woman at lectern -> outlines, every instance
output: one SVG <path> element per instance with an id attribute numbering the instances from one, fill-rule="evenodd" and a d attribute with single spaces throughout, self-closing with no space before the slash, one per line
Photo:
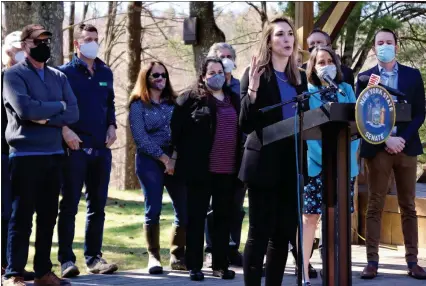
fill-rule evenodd
<path id="1" fill-rule="evenodd" d="M 308 164 L 308 184 L 304 187 L 303 232 L 304 276 L 306 280 L 305 285 L 310 285 L 308 271 L 309 259 L 316 229 L 321 213 L 323 183 L 322 185 L 322 147 L 321 140 L 307 140 L 308 150 L 307 154 Z M 327 102 L 352 103 L 356 103 L 356 98 L 352 87 L 348 84 L 342 81 L 343 77 L 339 61 L 336 55 L 330 47 L 321 46 L 314 49 L 311 54 L 307 67 L 308 88 L 309 92 L 314 92 L 329 85 L 321 79 L 326 73 L 337 83 L 339 87 L 347 96 L 344 96 L 338 92 L 327 92 L 311 96 L 309 100 L 309 105 L 311 109 L 317 108 Z M 351 142 L 351 182 L 350 186 L 351 194 L 351 212 L 353 212 L 353 200 L 355 179 L 359 171 L 356 154 L 359 146 L 360 140 L 356 140 Z"/>
<path id="2" fill-rule="evenodd" d="M 248 187 L 250 223 L 248 237 L 244 253 L 244 275 L 245 285 L 260 286 L 264 254 L 266 253 L 266 285 L 281 285 L 288 252 L 288 243 L 295 236 L 298 224 L 297 175 L 295 150 L 296 146 L 293 137 L 262 146 L 262 129 L 267 126 L 295 116 L 294 103 L 285 105 L 263 114 L 258 111 L 261 108 L 287 101 L 307 90 L 306 76 L 298 70 L 296 62 L 298 50 L 298 43 L 293 23 L 285 17 L 279 17 L 269 22 L 264 28 L 258 53 L 252 58 L 251 65 L 246 70 L 241 80 L 241 105 L 240 124 L 243 132 L 249 134 L 245 146 L 239 177 Z"/>

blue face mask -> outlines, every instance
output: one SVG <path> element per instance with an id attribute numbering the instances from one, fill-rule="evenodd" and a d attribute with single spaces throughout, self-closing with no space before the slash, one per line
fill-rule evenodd
<path id="1" fill-rule="evenodd" d="M 377 59 L 381 62 L 388 63 L 395 59 L 395 46 L 393 45 L 383 44 L 383 45 L 376 47 Z"/>
<path id="2" fill-rule="evenodd" d="M 210 89 L 214 91 L 218 91 L 221 90 L 225 82 L 225 76 L 222 74 L 217 74 L 207 79 L 206 80 L 206 84 Z"/>

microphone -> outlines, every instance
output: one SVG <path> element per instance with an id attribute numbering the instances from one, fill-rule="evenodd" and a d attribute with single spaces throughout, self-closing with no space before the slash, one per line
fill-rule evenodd
<path id="1" fill-rule="evenodd" d="M 395 89 L 382 84 L 383 83 L 378 82 L 375 80 L 376 81 L 376 85 L 378 85 L 382 87 L 389 92 L 389 93 L 398 97 L 405 97 L 406 95 L 398 90 Z M 364 84 L 368 84 L 370 81 L 370 77 L 367 75 L 361 75 L 358 80 L 362 83 Z M 376 77 L 380 78 L 380 77 L 374 74 L 373 74 L 370 76 L 376 78 Z"/>
<path id="2" fill-rule="evenodd" d="M 346 94 L 341 90 L 336 82 L 334 82 L 334 80 L 327 74 L 329 73 L 325 73 L 322 75 L 322 79 L 326 82 L 331 86 L 333 87 L 340 93 L 344 96 L 346 96 Z"/>

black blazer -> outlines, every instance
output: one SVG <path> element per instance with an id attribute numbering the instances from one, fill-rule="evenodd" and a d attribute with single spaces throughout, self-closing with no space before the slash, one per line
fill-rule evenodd
<path id="1" fill-rule="evenodd" d="M 171 121 L 172 143 L 178 154 L 175 169 L 176 176 L 180 176 L 186 179 L 203 180 L 209 174 L 209 157 L 215 136 L 217 119 L 216 116 L 216 104 L 212 96 L 200 97 L 193 91 L 188 91 L 177 97 L 177 103 L 172 115 Z M 224 89 L 225 95 L 229 96 L 238 116 L 240 113 L 240 95 L 232 92 L 230 89 Z M 241 131 L 237 131 L 236 167 L 238 171 L 241 158 Z"/>
<path id="2" fill-rule="evenodd" d="M 250 68 L 247 68 L 241 80 L 241 102 L 240 125 L 244 133 L 249 134 L 244 147 L 244 151 L 239 176 L 240 180 L 250 185 L 262 188 L 276 187 L 280 182 L 287 181 L 287 183 L 295 184 L 297 171 L 296 167 L 295 146 L 294 137 L 289 138 L 275 142 L 266 146 L 262 146 L 262 128 L 283 120 L 282 109 L 278 108 L 270 111 L 265 114 L 258 113 L 258 109 L 281 102 L 281 98 L 278 83 L 274 73 L 268 82 L 266 74 L 262 75 L 255 103 L 251 104 L 248 94 L 249 78 L 248 73 Z M 302 84 L 295 87 L 298 95 L 307 90 L 307 82 L 305 73 L 301 72 L 302 80 Z M 307 148 L 305 142 L 304 158 L 305 174 L 307 174 L 306 152 Z M 308 110 L 309 106 L 307 100 L 303 110 Z"/>
<path id="3" fill-rule="evenodd" d="M 398 90 L 406 94 L 405 100 L 411 105 L 412 122 L 397 123 L 397 136 L 404 138 L 406 142 L 403 152 L 410 156 L 415 156 L 423 154 L 423 150 L 418 131 L 425 119 L 425 91 L 423 81 L 419 70 L 408 67 L 398 63 Z M 370 144 L 363 140 L 362 139 L 360 156 L 364 158 L 373 158 L 379 151 L 384 150 L 385 144 L 375 145 Z M 378 65 L 358 75 L 358 78 L 363 75 L 369 76 L 372 74 L 380 75 Z M 357 98 L 366 87 L 367 83 L 362 84 L 359 80 L 357 80 L 356 89 L 356 96 Z"/>

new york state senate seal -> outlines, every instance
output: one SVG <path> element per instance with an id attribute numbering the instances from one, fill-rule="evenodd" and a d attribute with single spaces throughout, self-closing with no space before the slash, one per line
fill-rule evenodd
<path id="1" fill-rule="evenodd" d="M 355 107 L 355 118 L 358 131 L 364 140 L 371 144 L 380 144 L 385 142 L 391 134 L 394 126 L 396 117 L 394 101 L 392 96 L 383 88 L 376 85 L 372 85 L 363 90 L 357 100 Z"/>

